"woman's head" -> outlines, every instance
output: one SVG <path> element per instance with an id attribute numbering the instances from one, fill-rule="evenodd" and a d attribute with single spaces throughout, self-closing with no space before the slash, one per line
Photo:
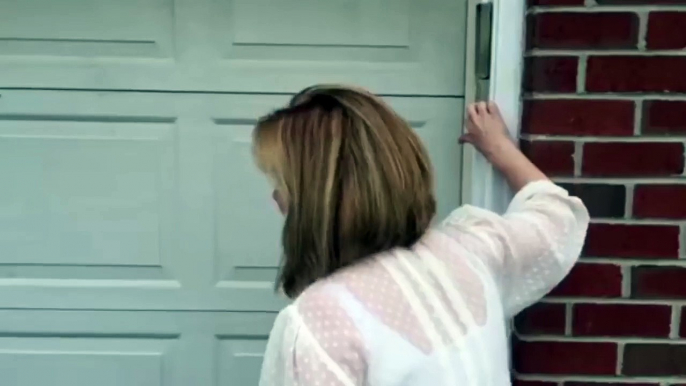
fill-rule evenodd
<path id="1" fill-rule="evenodd" d="M 422 143 L 406 122 L 379 98 L 363 90 L 341 86 L 320 85 L 308 88 L 293 97 L 289 105 L 260 119 L 254 133 L 254 151 L 257 164 L 273 183 L 275 199 L 286 216 L 282 239 L 285 258 L 278 283 L 287 295 L 294 297 L 315 281 L 370 255 L 397 247 L 410 247 L 424 234 L 435 213 L 432 167 Z"/>

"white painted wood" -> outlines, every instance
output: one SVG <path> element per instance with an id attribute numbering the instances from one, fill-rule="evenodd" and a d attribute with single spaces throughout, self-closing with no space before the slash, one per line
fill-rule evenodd
<path id="1" fill-rule="evenodd" d="M 513 137 L 517 138 L 520 131 L 521 104 L 520 99 L 523 65 L 525 6 L 525 0 L 492 0 L 494 7 L 494 21 L 490 93 L 490 99 L 498 103 Z M 490 164 L 470 147 L 465 147 L 464 154 L 463 191 L 464 203 L 479 206 L 501 212 L 505 210 L 512 194 L 502 177 L 495 172 Z M 466 68 L 468 75 L 473 71 L 474 27 L 470 26 L 467 47 L 468 57 Z M 474 90 L 473 79 L 467 76 L 466 102 L 474 101 Z M 468 19 L 473 22 L 476 4 L 489 0 L 470 0 Z"/>
<path id="2" fill-rule="evenodd" d="M 280 255 L 280 230 L 283 219 L 272 204 L 270 186 L 252 162 L 251 134 L 256 118 L 287 102 L 288 96 L 267 95 L 13 90 L 3 92 L 0 108 L 0 179 L 5 186 L 0 193 L 0 308 L 277 311 L 285 303 L 274 295 L 273 284 Z M 463 108 L 459 98 L 389 97 L 388 102 L 410 122 L 424 142 L 436 166 L 439 217 L 445 216 L 460 203 L 459 175 L 461 156 L 456 144 Z"/>
<path id="3" fill-rule="evenodd" d="M 0 370 L 3 375 L 3 386 L 38 386 L 42 385 L 69 386 L 101 385 L 106 386 L 245 386 L 257 384 L 268 333 L 274 320 L 274 314 L 264 313 L 139 311 L 69 311 L 47 310 L 0 310 Z"/>
<path id="4" fill-rule="evenodd" d="M 361 85 L 383 95 L 423 95 L 462 96 L 464 91 L 464 36 L 466 0 L 294 0 L 72 0 L 60 2 L 41 0 L 4 1 L 0 3 L 0 87 L 124 90 L 160 90 L 277 93 L 293 93 L 314 83 L 346 82 Z"/>
<path id="5" fill-rule="evenodd" d="M 287 2 L 303 9 L 290 10 L 282 0 L 71 0 L 65 3 L 34 0 L 0 2 L 0 206 L 0 370 L 7 385 L 30 386 L 39 384 L 72 385 L 99 383 L 106 385 L 255 385 L 266 338 L 275 312 L 286 303 L 272 292 L 278 262 L 280 217 L 270 203 L 269 188 L 250 160 L 250 132 L 256 117 L 287 101 L 286 94 L 316 82 L 358 83 L 379 93 L 403 95 L 387 99 L 408 120 L 428 146 L 438 174 L 439 217 L 462 203 L 461 190 L 467 202 L 499 210 L 507 191 L 485 162 L 471 153 L 462 179 L 461 152 L 456 143 L 464 112 L 465 44 L 466 0 L 383 0 L 328 2 L 335 12 L 318 0 Z M 497 0 L 492 95 L 502 106 L 511 129 L 517 127 L 523 0 Z M 289 24 L 276 17 L 294 11 Z M 160 90 L 168 92 L 135 92 L 130 90 Z"/>

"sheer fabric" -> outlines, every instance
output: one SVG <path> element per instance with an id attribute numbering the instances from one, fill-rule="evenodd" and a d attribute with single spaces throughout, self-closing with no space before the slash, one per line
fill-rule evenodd
<path id="1" fill-rule="evenodd" d="M 488 211 L 468 206 L 454 211 L 441 225 L 430 231 L 410 250 L 396 250 L 374 256 L 314 284 L 279 314 L 270 337 L 264 360 L 260 386 L 439 386 L 468 385 L 472 386 L 509 385 L 506 321 L 524 308 L 536 302 L 564 278 L 579 257 L 589 220 L 588 213 L 581 202 L 550 182 L 540 181 L 528 185 L 517 194 L 505 215 L 500 216 Z"/>

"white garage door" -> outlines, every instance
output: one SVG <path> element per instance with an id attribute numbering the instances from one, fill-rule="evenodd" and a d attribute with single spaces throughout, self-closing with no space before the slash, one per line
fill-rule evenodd
<path id="1" fill-rule="evenodd" d="M 170 385 L 255 385 L 272 318 L 285 302 L 272 293 L 278 259 L 281 219 L 271 203 L 268 184 L 251 163 L 250 134 L 256 118 L 287 101 L 289 94 L 315 82 L 354 82 L 383 95 L 413 126 L 428 146 L 438 174 L 439 213 L 444 215 L 460 201 L 460 153 L 456 143 L 462 120 L 464 86 L 465 0 L 0 0 L 0 293 L 0 372 L 3 386 Z"/>

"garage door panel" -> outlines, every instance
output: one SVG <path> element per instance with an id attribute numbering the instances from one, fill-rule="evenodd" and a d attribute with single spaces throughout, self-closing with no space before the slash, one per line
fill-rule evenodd
<path id="1" fill-rule="evenodd" d="M 4 92 L 0 109 L 0 176 L 11 183 L 0 194 L 0 269 L 0 307 L 103 309 L 276 311 L 286 303 L 274 294 L 273 284 L 280 256 L 280 235 L 283 219 L 272 201 L 270 185 L 253 164 L 250 139 L 255 118 L 288 101 L 288 96 L 44 91 L 13 91 Z M 440 218 L 459 204 L 460 152 L 456 142 L 462 120 L 462 99 L 456 98 L 393 97 L 386 100 L 408 120 L 426 144 L 436 168 Z"/>
<path id="2" fill-rule="evenodd" d="M 52 116 L 7 114 L 0 119 L 0 174 L 4 187 L 0 193 L 0 277 L 34 279 L 91 279 L 100 280 L 123 279 L 172 279 L 164 267 L 169 260 L 173 203 L 175 184 L 174 136 L 176 129 L 172 121 L 151 123 L 123 117 L 119 122 L 106 117 Z"/>
<path id="3" fill-rule="evenodd" d="M 6 384 L 14 386 L 32 386 L 46 384 L 57 386 L 87 385 L 97 379 L 99 385 L 111 386 L 130 385 L 163 386 L 163 342 L 148 339 L 86 338 L 43 337 L 37 338 L 0 338 L 0 370 L 3 374 Z"/>
<path id="4" fill-rule="evenodd" d="M 165 124 L 120 124 L 108 122 L 22 121 L 5 120 L 0 123 L 0 151 L 3 161 L 0 165 L 0 178 L 6 186 L 0 193 L 0 222 L 0 263 L 63 265 L 118 266 L 124 265 L 160 266 L 162 260 L 160 242 L 166 213 L 171 209 L 169 197 L 173 190 L 173 126 Z"/>
<path id="5" fill-rule="evenodd" d="M 213 177 L 215 228 L 216 240 L 215 258 L 218 262 L 218 282 L 227 281 L 254 281 L 271 282 L 275 278 L 281 253 L 280 237 L 283 220 L 271 197 L 271 186 L 254 164 L 251 143 L 252 138 L 251 134 L 256 121 L 249 121 L 225 119 L 216 119 L 214 150 Z"/>
<path id="6" fill-rule="evenodd" d="M 427 0 L 423 2 L 380 0 L 325 1 L 229 0 L 127 0 L 119 2 L 72 0 L 58 4 L 44 0 L 7 3 L 0 19 L 0 87 L 76 88 L 83 89 L 213 91 L 246 92 L 294 92 L 313 83 L 340 82 L 360 84 L 382 94 L 417 95 L 464 95 L 464 73 L 466 0 Z M 121 28 L 122 20 L 126 20 L 126 28 Z"/>
<path id="7" fill-rule="evenodd" d="M 217 361 L 218 365 L 217 372 L 218 385 L 233 385 L 237 386 L 248 385 L 255 385 L 259 384 L 259 375 L 263 360 L 263 356 L 266 349 L 267 341 L 264 336 L 258 337 L 245 337 L 250 339 L 242 339 L 233 337 L 217 336 Z"/>
<path id="8" fill-rule="evenodd" d="M 200 312 L 48 311 L 6 311 L 0 311 L 0 369 L 5 383 L 15 386 L 31 386 L 42 384 L 61 386 L 87 386 L 96 382 L 107 386 L 126 385 L 151 386 L 222 385 L 239 386 L 256 384 L 267 339 L 275 314 L 253 314 L 222 312 Z"/>
<path id="9" fill-rule="evenodd" d="M 330 83 L 335 82 L 359 84 L 381 94 L 418 95 L 464 95 L 464 73 L 466 0 L 430 0 L 423 3 L 409 1 L 371 0 L 357 0 L 342 2 L 260 0 L 255 2 L 244 0 L 211 0 L 214 22 L 210 35 L 214 45 L 208 52 L 210 56 L 205 75 L 209 75 L 216 86 L 231 83 L 226 90 L 257 92 L 294 92 L 314 83 Z"/>
<path id="10" fill-rule="evenodd" d="M 425 144 L 435 166 L 439 220 L 460 203 L 461 154 L 457 142 L 463 118 L 467 0 L 61 0 L 0 0 L 0 229 L 0 371 L 4 385 L 25 386 L 48 384 L 57 386 L 116 385 L 164 386 L 257 385 L 270 330 L 278 312 L 290 301 L 273 290 L 281 257 L 282 217 L 271 197 L 272 187 L 254 164 L 250 138 L 258 117 L 286 103 L 292 94 L 315 83 L 343 83 L 360 85 L 382 95 L 407 120 Z"/>
<path id="11" fill-rule="evenodd" d="M 134 281 L 130 280 L 72 280 L 53 279 L 32 280 L 25 278 L 0 279 L 0 295 L 0 308 L 25 309 L 96 309 L 133 310 L 211 310 L 216 311 L 227 310 L 239 312 L 273 312 L 281 309 L 288 304 L 285 298 L 274 293 L 273 283 L 260 280 L 250 281 L 223 281 L 209 288 L 195 289 L 180 286 L 175 281 L 151 280 Z"/>
<path id="12" fill-rule="evenodd" d="M 219 0 L 233 5 L 232 10 L 236 34 L 234 44 L 307 45 L 354 46 L 364 45 L 370 47 L 407 47 L 409 43 L 410 28 L 410 0 L 381 0 L 363 1 L 325 2 L 315 0 L 295 1 L 254 0 Z M 256 19 L 264 24 L 255 24 Z M 380 26 L 379 20 L 385 20 Z"/>
<path id="13" fill-rule="evenodd" d="M 58 2 L 39 0 L 24 0 L 3 3 L 3 10 L 0 14 L 0 56 L 29 56 L 78 57 L 82 58 L 95 57 L 146 58 L 173 58 L 173 49 L 174 0 L 123 0 L 115 2 L 104 0 L 73 0 Z"/>

